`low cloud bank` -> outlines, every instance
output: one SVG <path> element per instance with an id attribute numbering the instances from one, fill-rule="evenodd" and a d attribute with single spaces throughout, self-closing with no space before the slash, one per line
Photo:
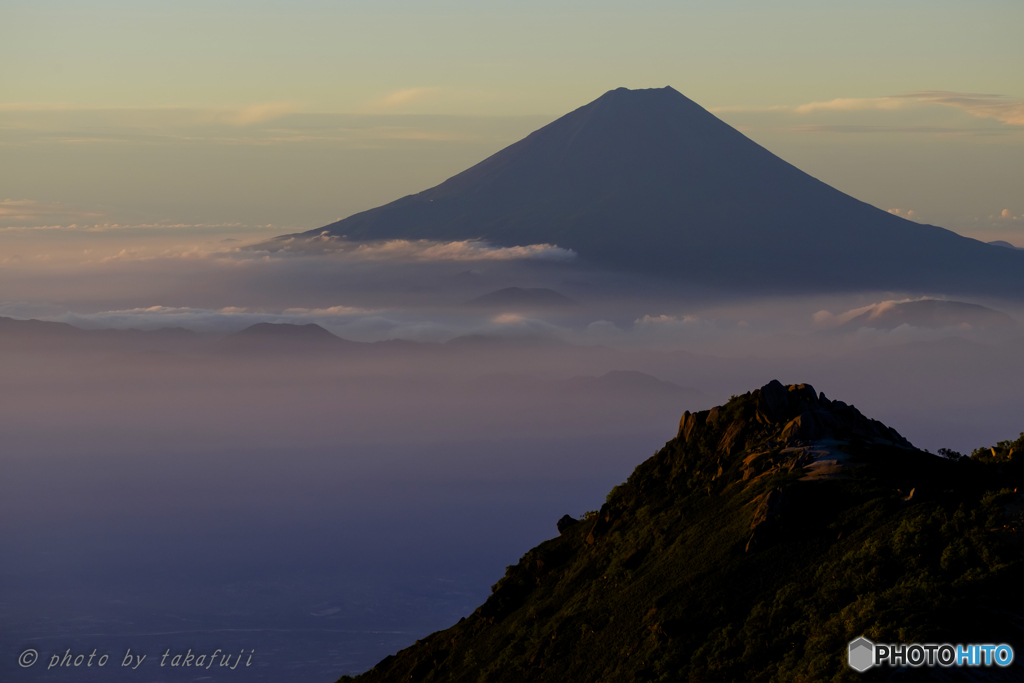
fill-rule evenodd
<path id="1" fill-rule="evenodd" d="M 570 261 L 576 258 L 576 252 L 551 244 L 537 244 L 507 247 L 499 247 L 482 240 L 470 240 L 447 242 L 428 240 L 409 240 L 399 239 L 363 242 L 352 241 L 328 234 L 326 231 L 317 236 L 307 237 L 296 235 L 280 238 L 256 245 L 251 249 L 278 252 L 329 254 L 345 260 L 360 261 L 399 261 L 420 262 L 443 261 L 480 261 L 534 259 L 557 261 Z"/>

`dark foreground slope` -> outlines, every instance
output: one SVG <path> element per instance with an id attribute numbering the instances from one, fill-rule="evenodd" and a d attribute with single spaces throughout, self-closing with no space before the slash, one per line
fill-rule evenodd
<path id="1" fill-rule="evenodd" d="M 350 240 L 410 239 L 449 240 L 483 239 L 502 246 L 550 243 L 576 251 L 584 263 L 689 281 L 733 286 L 810 291 L 851 288 L 900 289 L 940 292 L 990 292 L 1016 296 L 1024 285 L 1024 253 L 965 238 L 946 230 L 905 220 L 844 194 L 783 161 L 672 88 L 642 90 L 616 89 L 568 114 L 439 185 L 307 233 L 279 238 L 264 248 L 323 247 L 323 234 Z"/>
<path id="2" fill-rule="evenodd" d="M 838 401 L 830 401 L 806 385 L 788 386 L 774 382 L 709 411 L 684 415 L 678 435 L 608 495 L 607 502 L 580 522 L 562 518 L 561 535 L 531 550 L 494 586 L 492 595 L 474 614 L 386 659 L 356 680 L 368 683 L 379 681 L 767 681 L 880 680 L 894 672 L 884 668 L 857 675 L 845 665 L 846 643 L 863 634 L 878 642 L 1021 642 L 1021 495 L 1021 439 L 962 459 L 940 457 L 914 449 L 901 435 Z M 982 680 L 1023 680 L 1021 665 L 981 673 Z M 926 669 L 900 671 L 900 680 L 926 679 L 939 672 Z M 965 680 L 958 671 L 944 670 L 951 680 Z"/>

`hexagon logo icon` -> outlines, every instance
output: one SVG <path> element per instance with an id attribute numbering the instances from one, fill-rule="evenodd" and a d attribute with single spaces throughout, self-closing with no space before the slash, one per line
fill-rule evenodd
<path id="1" fill-rule="evenodd" d="M 848 662 L 850 667 L 859 672 L 862 672 L 872 667 L 874 663 L 874 643 L 864 637 L 860 637 L 849 643 L 848 650 Z"/>

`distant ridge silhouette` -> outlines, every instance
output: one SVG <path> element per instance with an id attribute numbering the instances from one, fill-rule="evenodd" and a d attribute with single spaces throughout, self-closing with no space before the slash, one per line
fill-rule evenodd
<path id="1" fill-rule="evenodd" d="M 1018 295 L 1024 282 L 1024 253 L 965 238 L 945 229 L 904 220 L 851 197 L 819 181 L 761 147 L 671 87 L 642 90 L 617 89 L 568 114 L 435 187 L 300 235 L 307 238 L 327 234 L 354 240 L 405 239 L 463 240 L 483 239 L 500 246 L 551 243 L 576 251 L 586 263 L 710 284 L 802 291 L 871 288 L 948 292 L 983 292 Z"/>
<path id="2" fill-rule="evenodd" d="M 249 326 L 231 335 L 230 338 L 267 338 L 290 339 L 323 340 L 334 340 L 339 339 L 327 330 L 315 323 L 302 324 L 261 322 Z"/>
<path id="3" fill-rule="evenodd" d="M 261 322 L 252 325 L 219 340 L 215 344 L 219 351 L 235 353 L 273 353 L 297 351 L 312 352 L 331 352 L 365 345 L 338 337 L 322 327 L 313 323 L 303 324 Z"/>

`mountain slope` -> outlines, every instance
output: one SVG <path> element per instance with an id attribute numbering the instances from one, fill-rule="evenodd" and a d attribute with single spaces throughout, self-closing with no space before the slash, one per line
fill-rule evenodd
<path id="1" fill-rule="evenodd" d="M 483 239 L 502 246 L 550 243 L 575 250 L 585 262 L 688 280 L 750 287 L 813 290 L 859 287 L 955 291 L 1017 292 L 1024 281 L 1024 253 L 984 244 L 939 228 L 907 221 L 845 195 L 773 155 L 672 88 L 644 90 L 616 89 L 546 126 L 438 186 L 295 237 L 319 242 L 323 233 L 352 240 L 409 239 L 456 240 Z"/>
<path id="2" fill-rule="evenodd" d="M 968 458 L 942 458 L 917 450 L 898 433 L 841 402 L 830 401 L 806 385 L 784 386 L 776 381 L 709 411 L 683 415 L 678 435 L 610 493 L 604 506 L 581 521 L 559 520 L 560 536 L 531 549 L 493 588 L 493 594 L 472 615 L 379 663 L 357 681 L 763 681 L 878 680 L 892 672 L 883 669 L 857 675 L 845 665 L 846 643 L 863 634 L 879 642 L 1021 642 L 1021 496 L 1016 493 L 1024 468 L 1012 455 L 1024 447 L 1024 437 Z M 901 680 L 924 680 L 934 673 L 926 669 L 903 671 Z M 1020 667 L 999 672 L 1007 680 L 1022 680 Z"/>

